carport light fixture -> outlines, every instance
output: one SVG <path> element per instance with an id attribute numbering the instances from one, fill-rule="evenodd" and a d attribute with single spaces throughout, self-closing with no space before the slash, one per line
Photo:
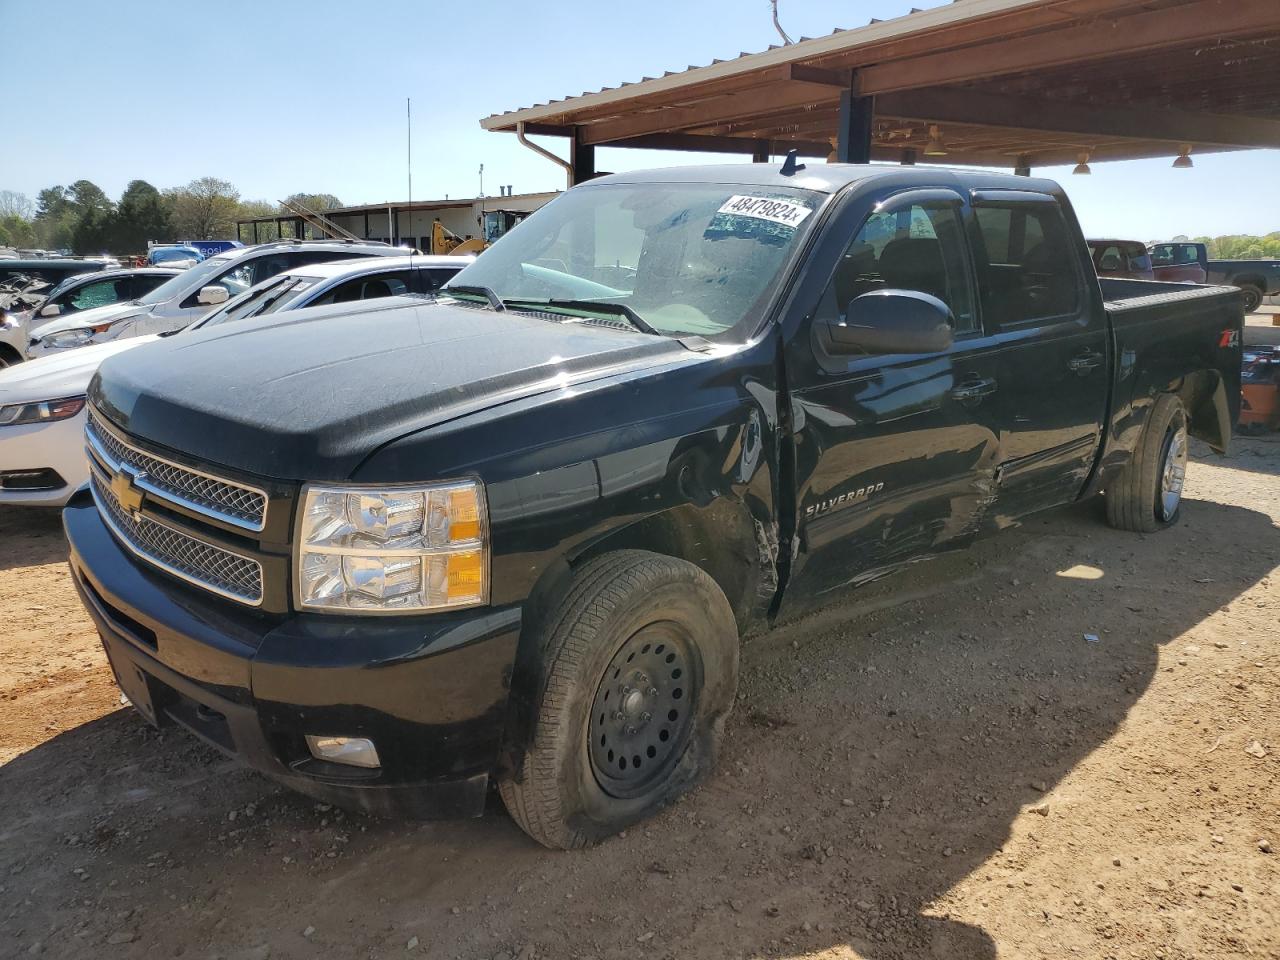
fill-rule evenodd
<path id="1" fill-rule="evenodd" d="M 1174 169 L 1192 169 L 1194 164 L 1190 154 L 1193 146 L 1189 144 L 1183 144 L 1180 148 L 1179 156 L 1174 160 L 1172 165 Z"/>
<path id="2" fill-rule="evenodd" d="M 924 151 L 924 156 L 945 156 L 948 152 L 942 138 L 939 125 L 930 125 L 929 130 L 929 140 Z"/>
<path id="3" fill-rule="evenodd" d="M 1090 151 L 1081 151 L 1078 155 L 1078 163 L 1073 170 L 1073 175 L 1091 175 L 1091 169 L 1089 162 L 1091 155 Z"/>

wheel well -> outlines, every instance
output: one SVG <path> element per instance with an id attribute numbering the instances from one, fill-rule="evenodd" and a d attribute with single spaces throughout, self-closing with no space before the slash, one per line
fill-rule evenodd
<path id="1" fill-rule="evenodd" d="M 24 359 L 18 351 L 10 345 L 6 343 L 0 343 L 0 359 L 2 359 L 7 363 L 11 364 L 20 362 Z"/>
<path id="2" fill-rule="evenodd" d="M 1266 284 L 1264 279 L 1261 275 L 1243 274 L 1232 277 L 1232 283 L 1237 286 L 1250 286 L 1258 288 L 1265 294 L 1266 290 Z"/>
<path id="3" fill-rule="evenodd" d="M 570 567 L 576 567 L 601 554 L 623 549 L 638 549 L 683 559 L 703 569 L 720 586 L 730 604 L 741 629 L 757 615 L 767 609 L 776 585 L 775 558 L 776 546 L 771 550 L 761 540 L 760 532 L 744 504 L 718 499 L 703 507 L 685 504 L 628 525 L 597 541 L 569 559 Z M 760 577 L 762 563 L 767 565 L 766 576 Z"/>

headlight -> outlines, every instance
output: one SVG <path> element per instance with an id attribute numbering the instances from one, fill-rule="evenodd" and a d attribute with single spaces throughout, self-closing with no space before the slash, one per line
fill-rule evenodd
<path id="1" fill-rule="evenodd" d="M 296 574 L 299 606 L 311 610 L 385 612 L 419 612 L 485 604 L 489 593 L 489 562 L 487 516 L 483 487 L 478 481 L 458 481 L 409 487 L 390 486 L 377 488 L 306 486 L 298 530 Z"/>
<path id="2" fill-rule="evenodd" d="M 88 342 L 94 335 L 94 330 L 90 328 L 75 328 L 49 334 L 40 338 L 36 342 L 44 347 L 56 349 L 79 346 Z"/>
<path id="3" fill-rule="evenodd" d="M 78 414 L 84 406 L 86 397 L 80 396 L 70 398 L 4 406 L 0 408 L 0 426 L 19 425 L 66 420 Z"/>

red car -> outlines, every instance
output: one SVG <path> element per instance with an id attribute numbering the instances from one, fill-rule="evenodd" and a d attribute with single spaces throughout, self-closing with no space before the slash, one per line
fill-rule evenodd
<path id="1" fill-rule="evenodd" d="M 1156 279 L 1152 266 L 1152 261 L 1144 244 L 1137 241 L 1102 239 L 1092 239 L 1087 241 L 1096 272 L 1100 276 L 1144 280 L 1152 280 Z"/>

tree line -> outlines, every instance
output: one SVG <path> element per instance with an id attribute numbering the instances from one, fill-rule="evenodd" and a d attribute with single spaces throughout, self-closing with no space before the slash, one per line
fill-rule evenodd
<path id="1" fill-rule="evenodd" d="M 1209 258 L 1214 259 L 1280 259 L 1280 230 L 1261 237 L 1248 235 L 1228 235 L 1215 238 L 1201 237 L 1196 240 L 1205 244 Z"/>
<path id="2" fill-rule="evenodd" d="M 0 247 L 69 250 L 78 255 L 109 253 L 120 255 L 143 253 L 149 241 L 236 239 L 236 220 L 286 213 L 280 205 L 263 200 L 243 200 L 232 183 L 215 177 L 200 177 L 183 186 L 161 190 L 144 180 L 132 180 L 116 202 L 90 180 L 78 180 L 68 186 L 58 185 L 41 190 L 33 201 L 23 193 L 0 189 Z M 299 202 L 313 210 L 329 210 L 343 205 L 333 194 L 292 194 L 287 202 Z M 278 239 L 275 223 L 260 224 L 259 240 Z"/>

